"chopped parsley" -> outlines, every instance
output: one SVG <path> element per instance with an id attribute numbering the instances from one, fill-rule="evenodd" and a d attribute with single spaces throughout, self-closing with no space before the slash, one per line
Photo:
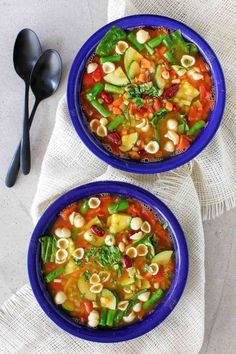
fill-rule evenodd
<path id="1" fill-rule="evenodd" d="M 132 84 L 127 87 L 129 98 L 141 98 L 143 94 L 144 95 L 148 95 L 154 97 L 159 97 L 159 89 L 154 86 L 152 82 L 146 82 L 148 83 L 140 84 Z"/>
<path id="2" fill-rule="evenodd" d="M 122 256 L 120 251 L 118 247 L 117 246 L 113 246 L 109 247 L 105 245 L 100 246 L 102 247 L 96 248 L 91 248 L 86 251 L 84 257 L 84 259 L 88 262 L 90 257 L 96 257 L 97 260 L 101 265 L 106 266 L 112 266 L 121 262 Z"/>
<path id="3" fill-rule="evenodd" d="M 73 257 L 73 261 L 75 262 L 77 266 L 80 266 L 82 263 L 82 261 L 75 257 Z"/>
<path id="4" fill-rule="evenodd" d="M 87 270 L 85 270 L 83 274 L 84 278 L 86 282 L 89 282 L 90 276 L 90 272 Z"/>

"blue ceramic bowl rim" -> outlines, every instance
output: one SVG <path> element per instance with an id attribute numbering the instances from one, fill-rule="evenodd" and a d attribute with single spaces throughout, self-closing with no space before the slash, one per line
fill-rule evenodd
<path id="1" fill-rule="evenodd" d="M 152 194 L 141 188 L 127 183 L 107 181 L 101 181 L 87 184 L 76 188 L 69 191 L 60 197 L 49 206 L 39 220 L 32 234 L 28 251 L 28 274 L 31 286 L 36 299 L 43 310 L 52 321 L 64 330 L 73 335 L 91 341 L 107 343 L 126 341 L 142 335 L 153 329 L 161 323 L 172 311 L 182 295 L 187 279 L 189 262 L 187 244 L 183 232 L 179 223 L 176 218 L 167 206 Z M 38 238 L 45 233 L 52 223 L 59 212 L 69 204 L 86 197 L 101 193 L 108 193 L 134 197 L 147 205 L 151 205 L 161 219 L 169 222 L 169 232 L 171 233 L 175 250 L 176 260 L 176 267 L 174 277 L 171 286 L 164 299 L 152 313 L 148 315 L 141 321 L 125 327 L 117 329 L 94 329 L 79 325 L 66 315 L 64 311 L 54 304 L 47 290 L 41 274 L 40 265 L 39 243 Z"/>
<path id="2" fill-rule="evenodd" d="M 75 58 L 71 68 L 68 80 L 67 93 L 67 100 L 69 112 L 72 122 L 76 131 L 87 148 L 103 161 L 116 168 L 130 172 L 145 174 L 160 173 L 174 169 L 190 161 L 195 157 L 209 144 L 219 127 L 223 115 L 225 104 L 225 84 L 223 72 L 220 64 L 214 52 L 205 40 L 191 28 L 179 21 L 167 17 L 156 15 L 133 15 L 116 20 L 104 26 L 93 34 L 85 43 L 81 48 Z M 215 105 L 209 117 L 208 125 L 193 143 L 188 150 L 183 153 L 159 162 L 142 163 L 137 161 L 120 158 L 107 151 L 98 140 L 91 133 L 85 122 L 84 116 L 80 106 L 77 87 L 79 89 L 85 65 L 87 60 L 93 52 L 97 44 L 112 25 L 117 25 L 123 28 L 129 28 L 143 26 L 155 26 L 159 25 L 172 29 L 180 29 L 186 39 L 196 44 L 210 67 L 214 83 L 215 95 Z"/>

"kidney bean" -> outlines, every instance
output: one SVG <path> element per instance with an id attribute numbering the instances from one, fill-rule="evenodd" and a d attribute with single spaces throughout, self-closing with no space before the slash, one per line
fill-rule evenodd
<path id="1" fill-rule="evenodd" d="M 107 104 L 111 104 L 113 101 L 113 96 L 105 91 L 103 90 L 101 93 L 101 97 Z"/>
<path id="2" fill-rule="evenodd" d="M 125 254 L 122 258 L 122 262 L 125 268 L 130 268 L 132 266 L 132 262 L 131 258 L 126 255 Z"/>
<path id="3" fill-rule="evenodd" d="M 180 85 L 176 84 L 174 85 L 173 85 L 165 90 L 162 95 L 162 98 L 167 99 L 172 98 L 177 92 L 179 88 L 179 86 Z"/>
<path id="4" fill-rule="evenodd" d="M 107 138 L 113 143 L 117 145 L 121 145 L 121 139 L 120 135 L 116 132 L 110 132 L 107 134 Z"/>
<path id="5" fill-rule="evenodd" d="M 128 233 L 128 237 L 129 237 L 138 232 L 138 230 L 130 230 Z"/>
<path id="6" fill-rule="evenodd" d="M 99 225 L 93 224 L 95 225 L 92 225 L 90 229 L 93 234 L 99 237 L 103 237 L 105 234 L 105 230 L 101 227 Z"/>
<path id="7" fill-rule="evenodd" d="M 140 156 L 142 156 L 148 153 L 143 149 L 141 149 L 137 151 Z"/>

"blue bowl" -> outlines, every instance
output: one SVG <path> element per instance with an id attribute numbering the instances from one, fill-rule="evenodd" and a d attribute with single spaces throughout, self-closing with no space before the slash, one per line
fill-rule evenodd
<path id="1" fill-rule="evenodd" d="M 115 342 L 126 341 L 142 335 L 153 329 L 157 326 L 171 313 L 181 296 L 186 283 L 188 271 L 188 253 L 186 241 L 182 230 L 177 220 L 170 210 L 160 200 L 150 193 L 143 189 L 130 184 L 119 182 L 104 181 L 92 183 L 78 187 L 64 194 L 48 207 L 38 222 L 32 234 L 28 252 L 28 273 L 31 286 L 34 294 L 39 304 L 47 316 L 56 324 L 64 330 L 73 335 L 90 341 L 111 343 Z M 129 196 L 151 207 L 153 209 L 162 222 L 168 222 L 169 226 L 168 231 L 170 232 L 174 245 L 176 260 L 176 267 L 172 283 L 170 288 L 163 300 L 155 309 L 152 313 L 148 314 L 143 320 L 122 328 L 114 329 L 92 329 L 75 322 L 69 315 L 53 302 L 42 276 L 41 269 L 39 239 L 40 236 L 48 233 L 59 212 L 69 204 L 92 195 L 100 193 L 105 193 L 118 194 L 124 196 Z"/>
<path id="2" fill-rule="evenodd" d="M 74 60 L 69 75 L 67 91 L 67 99 L 68 107 L 71 119 L 76 131 L 86 146 L 98 157 L 110 165 L 125 171 L 143 174 L 159 173 L 171 170 L 180 166 L 188 162 L 198 155 L 209 143 L 215 134 L 220 124 L 223 114 L 225 103 L 225 85 L 223 73 L 219 62 L 214 52 L 204 39 L 192 29 L 180 22 L 170 18 L 154 15 L 135 15 L 116 20 L 103 27 L 92 35 L 81 48 Z M 96 137 L 91 132 L 88 126 L 86 118 L 81 108 L 79 95 L 81 88 L 82 78 L 84 71 L 86 62 L 94 52 L 97 45 L 112 25 L 116 25 L 126 29 L 142 26 L 163 26 L 171 30 L 181 29 L 184 37 L 188 40 L 196 44 L 211 69 L 211 73 L 213 78 L 215 98 L 215 105 L 209 117 L 208 125 L 201 133 L 186 152 L 161 161 L 151 162 L 147 163 L 118 157 L 108 151 Z"/>

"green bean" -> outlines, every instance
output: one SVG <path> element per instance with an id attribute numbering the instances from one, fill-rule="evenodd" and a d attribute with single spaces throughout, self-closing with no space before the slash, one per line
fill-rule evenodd
<path id="1" fill-rule="evenodd" d="M 198 49 L 196 45 L 193 43 L 187 43 L 188 50 L 190 54 L 197 54 L 198 53 Z"/>
<path id="2" fill-rule="evenodd" d="M 106 325 L 110 327 L 114 326 L 113 325 L 114 320 L 116 312 L 116 310 L 110 309 L 109 309 L 107 314 Z"/>
<path id="3" fill-rule="evenodd" d="M 115 119 L 110 122 L 107 127 L 108 131 L 113 131 L 115 129 L 125 120 L 125 116 L 123 115 L 118 115 Z"/>
<path id="4" fill-rule="evenodd" d="M 112 26 L 102 39 L 98 45 L 96 49 L 96 54 L 98 54 L 100 56 L 105 56 L 110 55 L 118 41 L 122 40 L 126 38 L 126 33 L 122 29 L 117 26 Z"/>
<path id="5" fill-rule="evenodd" d="M 175 60 L 173 54 L 171 50 L 170 50 L 168 51 L 167 51 L 163 54 L 164 56 L 169 62 L 173 63 Z"/>
<path id="6" fill-rule="evenodd" d="M 128 208 L 129 206 L 128 200 L 126 199 L 122 199 L 117 203 L 111 204 L 108 208 L 109 213 L 112 214 L 117 212 L 122 211 Z"/>
<path id="7" fill-rule="evenodd" d="M 131 299 L 126 309 L 117 313 L 114 319 L 115 322 L 119 322 L 125 315 L 126 317 L 126 315 L 135 304 L 137 301 L 139 295 L 147 291 L 149 289 L 143 289 L 139 291 L 131 298 Z"/>
<path id="8" fill-rule="evenodd" d="M 111 56 L 101 57 L 100 59 L 100 63 L 102 64 L 106 62 L 119 62 L 121 58 L 121 55 L 113 55 Z"/>
<path id="9" fill-rule="evenodd" d="M 46 276 L 46 282 L 48 283 L 52 281 L 58 277 L 59 275 L 64 273 L 64 268 L 62 267 L 60 267 L 51 272 Z"/>
<path id="10" fill-rule="evenodd" d="M 172 48 L 174 44 L 170 36 L 168 35 L 166 35 L 163 40 L 164 41 L 162 41 L 165 46 L 170 49 L 171 48 Z"/>
<path id="11" fill-rule="evenodd" d="M 99 325 L 104 326 L 106 325 L 107 317 L 107 310 L 106 308 L 102 308 L 101 311 L 101 315 L 99 323 Z"/>
<path id="12" fill-rule="evenodd" d="M 149 308 L 154 305 L 155 302 L 157 301 L 163 296 L 164 292 L 162 289 L 159 289 L 149 298 L 150 299 L 143 304 L 143 309 L 145 310 Z"/>
<path id="13" fill-rule="evenodd" d="M 182 36 L 181 30 L 177 30 L 173 32 L 170 35 L 172 39 L 175 43 L 176 44 L 182 48 L 185 52 L 188 52 L 188 49 L 187 44 Z"/>
<path id="14" fill-rule="evenodd" d="M 90 103 L 102 116 L 106 118 L 110 116 L 110 112 L 104 107 L 95 99 L 94 99 L 90 101 Z"/>
<path id="15" fill-rule="evenodd" d="M 153 48 L 151 48 L 148 44 L 144 44 L 145 47 L 147 51 L 150 55 L 153 55 L 154 51 Z"/>
<path id="16" fill-rule="evenodd" d="M 132 33 L 129 33 L 128 38 L 130 41 L 138 50 L 140 52 L 144 49 L 144 45 L 138 42 L 134 34 L 135 33 L 130 32 Z"/>
<path id="17" fill-rule="evenodd" d="M 86 96 L 89 101 L 91 101 L 96 98 L 97 95 L 103 90 L 104 86 L 103 84 L 99 82 L 100 83 L 98 83 L 88 92 Z"/>
<path id="18" fill-rule="evenodd" d="M 52 245 L 51 238 L 49 238 L 47 242 L 47 245 L 45 253 L 45 258 L 44 262 L 47 263 L 45 262 L 50 262 L 52 249 Z"/>
<path id="19" fill-rule="evenodd" d="M 55 256 L 57 248 L 57 242 L 55 237 L 53 237 L 51 243 L 52 243 L 51 252 L 50 258 L 50 262 L 54 262 L 55 260 Z"/>
<path id="20" fill-rule="evenodd" d="M 88 200 L 85 200 L 80 208 L 80 214 L 84 215 L 88 212 L 89 208 Z"/>
<path id="21" fill-rule="evenodd" d="M 161 44 L 163 39 L 164 39 L 166 35 L 164 34 L 162 34 L 160 35 L 156 37 L 155 37 L 148 42 L 147 41 L 147 45 L 151 47 L 152 48 L 154 48 Z"/>
<path id="22" fill-rule="evenodd" d="M 104 89 L 107 92 L 121 94 L 123 94 L 125 90 L 124 89 L 124 88 L 117 86 L 116 86 L 112 84 L 106 83 Z"/>
<path id="23" fill-rule="evenodd" d="M 200 120 L 201 121 L 197 121 L 187 132 L 187 135 L 190 136 L 198 134 L 203 127 L 205 127 L 206 123 L 204 121 Z"/>
<path id="24" fill-rule="evenodd" d="M 42 237 L 41 238 L 40 236 L 39 241 L 41 245 L 41 258 L 44 262 L 45 260 L 46 249 L 47 247 L 48 237 L 46 236 Z"/>

